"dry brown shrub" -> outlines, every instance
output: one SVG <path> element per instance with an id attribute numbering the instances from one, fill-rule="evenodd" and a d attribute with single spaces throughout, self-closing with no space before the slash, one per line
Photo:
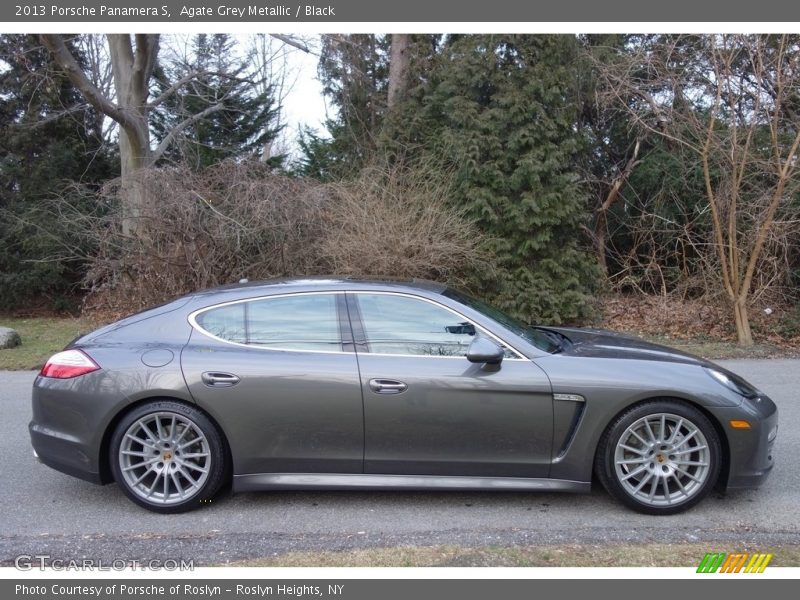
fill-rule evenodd
<path id="1" fill-rule="evenodd" d="M 89 258 L 87 309 L 117 312 L 134 310 L 196 290 L 245 279 L 258 280 L 285 276 L 334 275 L 412 278 L 417 277 L 459 283 L 475 268 L 484 268 L 483 240 L 475 227 L 447 204 L 448 184 L 437 172 L 415 169 L 367 169 L 356 180 L 327 184 L 275 174 L 260 163 L 224 163 L 197 173 L 181 168 L 148 169 L 139 174 L 139 182 L 147 189 L 147 203 L 137 218 L 136 234 L 124 235 L 116 188 L 109 185 L 101 194 L 101 201 L 112 207 L 108 213 L 83 226 L 97 251 Z"/>
<path id="2" fill-rule="evenodd" d="M 634 332 L 642 334 L 664 335 L 681 339 L 705 336 L 710 338 L 730 340 L 734 338 L 734 331 L 728 319 L 724 318 L 726 314 L 726 306 L 721 302 L 709 302 L 705 299 L 682 299 L 673 295 L 663 296 L 637 294 L 633 295 L 615 295 L 604 298 L 602 304 L 602 317 L 603 327 L 615 330 Z"/>
<path id="3" fill-rule="evenodd" d="M 355 181 L 331 184 L 326 188 L 335 200 L 328 203 L 325 215 L 329 226 L 321 241 L 321 254 L 326 257 L 325 270 L 342 275 L 373 274 L 383 276 L 416 277 L 458 282 L 463 279 L 466 267 L 475 267 L 481 258 L 478 248 L 482 240 L 476 228 L 459 212 L 450 207 L 446 200 L 450 192 L 447 182 L 432 172 L 416 172 L 410 177 L 402 171 L 369 168 Z"/>
<path id="4" fill-rule="evenodd" d="M 737 333 L 729 320 L 725 318 L 727 307 L 722 298 L 681 298 L 676 295 L 661 296 L 637 294 L 626 295 L 614 294 L 602 298 L 600 326 L 612 330 L 684 340 L 700 339 L 735 342 Z M 786 349 L 800 349 L 800 312 L 790 304 L 760 302 L 752 307 L 752 325 L 759 342 L 773 344 Z"/>

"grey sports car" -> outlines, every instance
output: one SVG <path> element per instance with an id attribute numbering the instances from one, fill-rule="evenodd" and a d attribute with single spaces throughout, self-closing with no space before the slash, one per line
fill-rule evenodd
<path id="1" fill-rule="evenodd" d="M 33 385 L 33 418 L 29 428 L 35 455 L 48 466 L 94 483 L 116 482 L 135 503 L 157 512 L 178 512 L 203 505 L 229 483 L 234 491 L 288 489 L 420 489 L 589 491 L 594 473 L 611 494 L 633 509 L 652 514 L 672 514 L 696 505 L 714 486 L 725 489 L 759 486 L 773 466 L 772 448 L 777 434 L 777 409 L 771 400 L 740 377 L 706 360 L 608 331 L 553 327 L 530 327 L 456 290 L 431 282 L 364 281 L 345 279 L 297 279 L 235 285 L 196 293 L 121 320 L 79 338 L 48 360 Z"/>

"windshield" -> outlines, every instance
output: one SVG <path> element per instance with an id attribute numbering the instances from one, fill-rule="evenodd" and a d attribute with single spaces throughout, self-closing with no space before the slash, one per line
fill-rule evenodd
<path id="1" fill-rule="evenodd" d="M 545 333 L 526 324 L 505 313 L 499 309 L 453 289 L 449 288 L 444 291 L 443 295 L 459 302 L 481 313 L 527 341 L 539 349 L 549 353 L 558 352 L 560 348 L 560 344 L 550 336 Z"/>

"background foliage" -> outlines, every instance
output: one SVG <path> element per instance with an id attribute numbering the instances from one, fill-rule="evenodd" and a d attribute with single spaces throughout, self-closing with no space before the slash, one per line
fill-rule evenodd
<path id="1" fill-rule="evenodd" d="M 598 295 L 610 292 L 715 304 L 726 311 L 711 207 L 728 214 L 725 153 L 713 150 L 709 168 L 692 148 L 706 125 L 721 149 L 745 126 L 754 130 L 751 165 L 770 154 L 769 124 L 729 89 L 720 104 L 740 109 L 714 112 L 712 83 L 720 78 L 720 57 L 741 82 L 740 97 L 748 81 L 787 80 L 800 70 L 800 36 L 538 35 L 324 35 L 318 39 L 319 75 L 330 110 L 324 132 L 306 127 L 287 145 L 296 149 L 291 157 L 276 149 L 283 130 L 280 68 L 261 64 L 245 41 L 220 34 L 194 36 L 185 52 L 158 52 L 149 98 L 166 97 L 147 112 L 153 143 L 171 142 L 156 164 L 136 175 L 149 192 L 134 235 L 123 225 L 115 126 L 80 93 L 35 36 L 0 35 L 0 308 L 102 306 L 124 311 L 194 289 L 248 278 L 310 274 L 422 276 L 453 282 L 530 322 L 577 323 L 596 316 Z M 753 308 L 776 307 L 788 329 L 795 327 L 800 279 L 800 202 L 795 171 L 774 215 L 747 301 Z M 752 170 L 744 182 L 735 220 L 743 233 L 763 218 L 772 176 Z M 104 62 L 87 49 L 102 47 L 102 38 L 63 36 L 79 67 L 101 85 Z M 782 152 L 796 133 L 800 94 L 795 88 L 782 96 L 777 144 Z M 758 49 L 769 72 L 744 58 Z M 706 175 L 711 179 L 717 205 L 709 203 Z M 285 43 L 307 50 L 306 41 L 286 38 Z"/>

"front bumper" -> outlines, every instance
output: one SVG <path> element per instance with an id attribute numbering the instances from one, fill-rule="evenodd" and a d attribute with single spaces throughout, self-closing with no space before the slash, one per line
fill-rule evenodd
<path id="1" fill-rule="evenodd" d="M 777 439 L 778 417 L 777 407 L 768 397 L 761 395 L 759 400 L 746 400 L 741 406 L 734 409 L 719 409 L 715 411 L 725 431 L 729 449 L 729 466 L 726 490 L 757 488 L 764 483 L 774 466 L 774 445 Z M 735 429 L 729 426 L 730 419 L 747 420 L 751 425 L 751 429 Z"/>

